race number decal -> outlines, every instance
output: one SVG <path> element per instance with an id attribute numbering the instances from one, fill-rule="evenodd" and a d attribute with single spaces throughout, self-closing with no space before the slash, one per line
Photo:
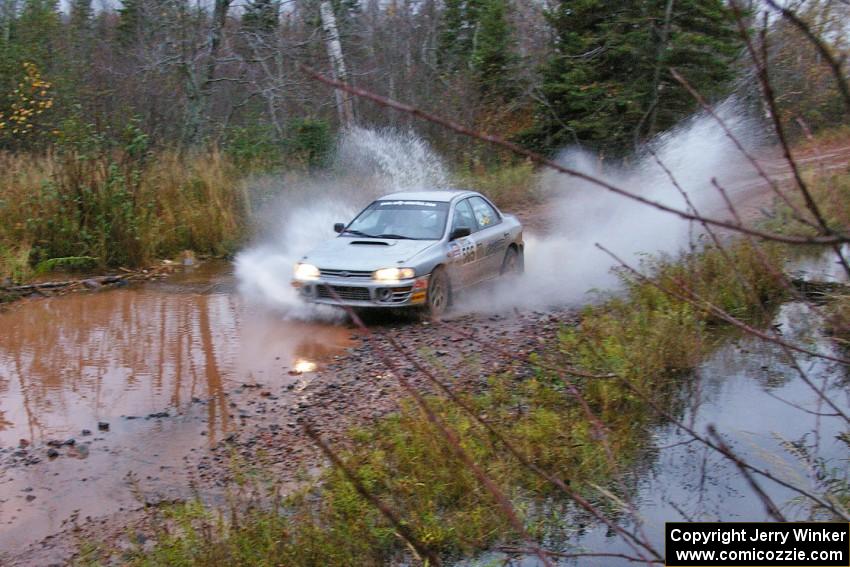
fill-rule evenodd
<path id="1" fill-rule="evenodd" d="M 476 253 L 475 244 L 471 241 L 467 239 L 451 242 L 448 254 L 447 254 L 453 263 L 458 264 L 465 264 L 473 262 L 476 257 Z"/>
<path id="2" fill-rule="evenodd" d="M 468 240 L 463 240 L 461 243 L 462 263 L 465 264 L 470 263 L 474 261 L 476 257 L 476 249 L 475 245 L 472 241 Z"/>

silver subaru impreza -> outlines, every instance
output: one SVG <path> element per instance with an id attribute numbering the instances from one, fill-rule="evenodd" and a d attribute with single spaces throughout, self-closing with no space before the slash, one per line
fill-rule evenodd
<path id="1" fill-rule="evenodd" d="M 444 312 L 457 292 L 501 275 L 522 273 L 524 244 L 521 224 L 514 216 L 502 213 L 484 195 L 471 191 L 440 190 L 389 194 L 371 203 L 350 224 L 338 223 L 333 228 L 339 235 L 306 254 L 295 266 L 293 284 L 307 302 L 363 308 L 417 307 L 426 309 L 433 317 Z"/>

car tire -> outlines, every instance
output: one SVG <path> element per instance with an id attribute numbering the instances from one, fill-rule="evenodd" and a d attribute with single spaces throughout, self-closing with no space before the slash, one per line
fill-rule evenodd
<path id="1" fill-rule="evenodd" d="M 524 264 L 522 256 L 515 247 L 509 247 L 506 252 L 502 265 L 500 275 L 509 275 L 516 276 L 522 274 L 524 271 Z"/>
<path id="2" fill-rule="evenodd" d="M 425 310 L 427 315 L 432 318 L 436 319 L 443 315 L 450 304 L 451 296 L 451 288 L 449 278 L 444 268 L 438 267 L 432 273 L 428 281 L 427 301 Z"/>

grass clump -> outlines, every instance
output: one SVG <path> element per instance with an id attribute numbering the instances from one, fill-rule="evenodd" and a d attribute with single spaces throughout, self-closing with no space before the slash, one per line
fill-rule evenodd
<path id="1" fill-rule="evenodd" d="M 624 272 L 625 295 L 613 298 L 599 306 L 585 308 L 580 327 L 563 333 L 561 349 L 576 363 L 601 373 L 612 372 L 640 383 L 648 383 L 669 373 L 690 370 L 701 360 L 719 337 L 713 330 L 724 322 L 715 316 L 706 305 L 713 305 L 741 319 L 748 320 L 758 319 L 763 313 L 766 305 L 782 296 L 783 287 L 764 265 L 781 266 L 781 250 L 777 247 L 763 247 L 758 251 L 750 242 L 742 241 L 722 251 L 713 247 L 696 254 L 686 255 L 677 262 L 666 260 L 647 260 L 644 267 L 656 285 L 637 279 Z M 699 299 L 689 302 L 679 298 L 677 294 Z"/>
<path id="2" fill-rule="evenodd" d="M 98 259 L 90 256 L 70 256 L 72 257 L 54 258 L 40 262 L 35 268 L 35 274 L 43 274 L 56 271 L 72 272 L 77 271 L 87 271 L 95 268 L 98 264 Z"/>
<path id="3" fill-rule="evenodd" d="M 24 281 L 30 278 L 33 272 L 29 259 L 30 258 L 31 246 L 25 243 L 17 243 L 0 241 L 0 288 L 8 283 Z"/>
<path id="4" fill-rule="evenodd" d="M 850 168 L 834 170 L 813 166 L 804 172 L 804 180 L 809 191 L 829 229 L 846 233 L 850 228 Z M 818 231 L 813 227 L 803 223 L 796 219 L 790 207 L 777 199 L 773 217 L 764 222 L 765 227 L 781 234 L 791 234 L 805 236 L 814 236 Z M 789 198 L 794 207 L 804 215 L 809 222 L 814 222 L 813 216 L 807 208 L 802 193 L 797 190 L 789 193 Z M 842 136 L 846 136 L 848 129 L 841 130 Z"/>
<path id="5" fill-rule="evenodd" d="M 833 339 L 846 350 L 850 350 L 850 294 L 846 293 L 834 293 L 827 296 L 824 305 L 826 316 L 827 331 Z"/>
<path id="6" fill-rule="evenodd" d="M 490 168 L 476 167 L 464 169 L 455 174 L 453 181 L 457 187 L 479 191 L 489 197 L 500 207 L 509 207 L 519 205 L 525 205 L 538 202 L 541 198 L 535 179 L 535 170 L 531 162 L 522 162 L 499 165 Z"/>

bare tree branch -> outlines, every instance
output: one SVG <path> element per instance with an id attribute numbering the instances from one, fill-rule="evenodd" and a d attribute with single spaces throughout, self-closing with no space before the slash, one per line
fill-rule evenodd
<path id="1" fill-rule="evenodd" d="M 779 5 L 773 0 L 766 0 L 767 4 L 772 8 L 780 12 L 785 19 L 789 21 L 802 32 L 805 36 L 827 62 L 830 67 L 843 98 L 847 111 L 850 112 L 850 89 L 843 67 L 843 62 L 836 59 L 832 52 L 820 37 L 812 31 L 811 27 L 790 9 Z M 848 4 L 847 0 L 842 0 L 842 3 Z"/>
<path id="2" fill-rule="evenodd" d="M 714 425 L 711 423 L 708 427 L 708 432 L 714 439 L 720 451 L 730 460 L 734 463 L 750 485 L 753 490 L 763 502 L 769 515 L 779 522 L 786 522 L 787 520 L 776 505 L 754 478 L 743 460 L 735 454 L 718 433 Z"/>
<path id="3" fill-rule="evenodd" d="M 452 121 L 423 111 L 419 109 L 381 96 L 361 88 L 352 86 L 329 78 L 300 63 L 299 67 L 304 73 L 318 81 L 333 87 L 370 100 L 382 106 L 395 109 L 444 127 L 469 137 L 475 138 L 500 147 L 564 174 L 581 179 L 635 201 L 675 215 L 687 220 L 703 221 L 710 224 L 768 240 L 793 244 L 810 244 L 829 245 L 850 242 L 850 236 L 833 234 L 824 236 L 800 237 L 770 233 L 725 221 L 692 214 L 646 198 L 616 186 L 594 176 L 561 165 L 532 151 L 492 134 L 483 134 Z"/>

